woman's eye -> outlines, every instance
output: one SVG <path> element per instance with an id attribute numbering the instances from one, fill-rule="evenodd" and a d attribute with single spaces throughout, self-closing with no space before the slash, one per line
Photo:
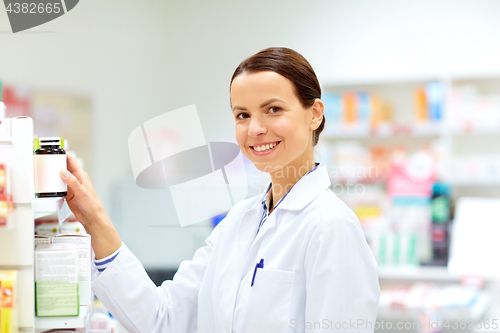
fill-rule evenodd
<path id="1" fill-rule="evenodd" d="M 244 119 L 248 117 L 249 116 L 245 113 L 239 113 L 236 117 L 236 119 Z"/>
<path id="2" fill-rule="evenodd" d="M 275 113 L 280 111 L 282 109 L 278 107 L 270 107 L 269 109 L 270 113 Z"/>

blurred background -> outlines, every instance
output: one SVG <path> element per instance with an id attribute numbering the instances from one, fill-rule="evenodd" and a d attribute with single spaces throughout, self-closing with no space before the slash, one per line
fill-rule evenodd
<path id="1" fill-rule="evenodd" d="M 410 323 L 439 321 L 439 327 L 404 328 L 414 332 L 449 331 L 460 332 L 499 331 L 497 303 L 499 298 L 497 284 L 500 268 L 497 260 L 500 219 L 500 24 L 500 0 L 432 1 L 367 0 L 214 2 L 180 1 L 105 1 L 85 0 L 65 16 L 32 29 L 12 34 L 6 12 L 0 9 L 0 80 L 8 117 L 27 115 L 33 117 L 38 136 L 61 136 L 68 140 L 67 150 L 74 152 L 81 160 L 122 239 L 139 258 L 157 284 L 172 275 L 182 260 L 189 260 L 211 232 L 214 221 L 206 221 L 181 229 L 169 191 L 141 189 L 135 184 L 130 163 L 127 141 L 131 131 L 153 117 L 195 103 L 207 141 L 236 142 L 229 98 L 229 80 L 240 61 L 269 46 L 286 46 L 299 52 L 311 63 L 321 83 L 327 123 L 316 150 L 317 159 L 328 166 L 334 192 L 356 212 L 379 265 L 381 289 L 379 320 Z M 246 163 L 250 197 L 260 193 L 270 180 Z"/>

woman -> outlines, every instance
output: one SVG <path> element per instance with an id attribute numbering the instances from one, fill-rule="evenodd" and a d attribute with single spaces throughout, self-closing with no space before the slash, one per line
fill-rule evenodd
<path id="1" fill-rule="evenodd" d="M 92 284 L 93 291 L 117 319 L 131 332 L 302 332 L 311 329 L 342 332 L 373 332 L 379 296 L 377 267 L 355 214 L 332 193 L 326 167 L 314 162 L 313 149 L 324 126 L 323 107 L 320 85 L 310 64 L 297 52 L 286 48 L 268 48 L 241 62 L 232 78 L 230 88 L 231 106 L 236 126 L 236 139 L 243 154 L 260 170 L 271 174 L 271 184 L 261 195 L 237 203 L 207 239 L 205 246 L 197 250 L 192 260 L 182 262 L 173 280 L 156 287 L 147 275 L 140 263 L 122 242 L 102 207 L 88 177 L 71 156 L 68 160 L 68 171 L 62 177 L 69 187 L 67 200 L 70 207 L 91 236 L 96 258 Z"/>

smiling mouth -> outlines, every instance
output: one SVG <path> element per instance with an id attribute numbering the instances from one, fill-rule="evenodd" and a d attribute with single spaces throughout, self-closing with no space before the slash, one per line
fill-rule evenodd
<path id="1" fill-rule="evenodd" d="M 249 147 L 255 151 L 260 152 L 264 152 L 272 149 L 278 145 L 281 141 L 277 141 L 279 142 L 275 142 L 275 143 L 258 146 L 251 146 Z"/>

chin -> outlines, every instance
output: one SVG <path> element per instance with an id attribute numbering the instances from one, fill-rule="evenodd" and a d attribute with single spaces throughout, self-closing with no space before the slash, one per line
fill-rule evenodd
<path id="1" fill-rule="evenodd" d="M 259 171 L 267 173 L 272 173 L 277 171 L 281 169 L 282 168 L 281 166 L 277 166 L 270 163 L 257 162 L 253 162 L 254 165 Z"/>

